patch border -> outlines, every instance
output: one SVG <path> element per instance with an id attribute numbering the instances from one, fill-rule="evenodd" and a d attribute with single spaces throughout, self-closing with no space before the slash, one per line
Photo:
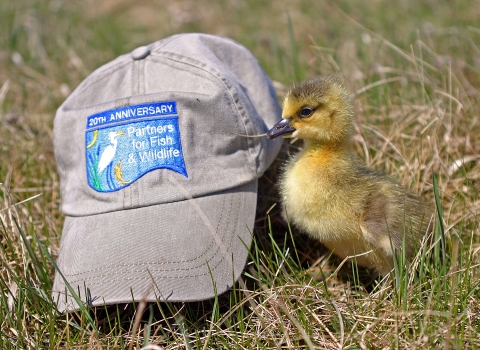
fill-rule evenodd
<path id="1" fill-rule="evenodd" d="M 112 109 L 93 114 L 87 117 L 87 126 L 85 130 L 85 154 L 86 174 L 88 186 L 95 191 L 101 193 L 112 193 L 124 189 L 137 181 L 152 171 L 162 169 L 168 169 L 188 177 L 183 149 L 179 124 L 179 115 L 175 101 L 159 101 L 161 102 L 145 103 L 123 107 L 116 109 Z M 134 180 L 119 187 L 112 190 L 104 190 L 96 188 L 93 185 L 89 170 L 92 166 L 99 165 L 94 160 L 90 159 L 87 149 L 93 147 L 96 140 L 96 136 L 89 142 L 88 134 L 106 128 L 112 128 L 124 125 L 140 123 L 151 120 L 160 120 L 163 119 L 171 119 L 177 129 L 178 139 L 178 146 L 177 148 L 180 152 L 183 166 L 160 164 L 145 172 Z M 111 114 L 119 110 L 123 110 L 137 108 L 144 108 L 152 106 L 160 106 L 173 103 L 174 111 L 170 113 L 166 113 L 147 115 L 136 115 L 127 119 L 111 121 L 107 121 L 94 126 L 88 127 L 91 119 L 101 117 L 107 117 L 107 114 Z M 121 175 L 121 164 L 118 170 Z M 113 166 L 111 161 L 107 167 Z M 95 152 L 99 153 L 99 149 Z"/>

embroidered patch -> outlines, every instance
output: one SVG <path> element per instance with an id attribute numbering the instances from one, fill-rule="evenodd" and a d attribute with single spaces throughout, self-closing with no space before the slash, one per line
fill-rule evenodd
<path id="1" fill-rule="evenodd" d="M 156 169 L 164 168 L 173 170 L 188 177 L 183 156 L 181 144 L 177 110 L 175 101 L 153 103 L 130 106 L 106 111 L 87 117 L 86 138 L 86 154 L 87 176 L 89 186 L 99 192 L 112 192 L 130 185 L 146 173 Z"/>

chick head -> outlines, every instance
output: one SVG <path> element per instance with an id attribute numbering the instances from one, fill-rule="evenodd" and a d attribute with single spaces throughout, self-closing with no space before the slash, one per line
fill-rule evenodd
<path id="1" fill-rule="evenodd" d="M 283 103 L 283 107 L 282 120 L 273 127 L 267 134 L 267 138 L 271 139 L 281 135 L 285 137 L 296 137 L 310 141 L 328 144 L 333 143 L 343 143 L 349 140 L 352 131 L 353 121 L 353 108 L 351 100 L 342 80 L 332 76 L 315 77 L 293 85 L 293 86 L 287 93 Z"/>

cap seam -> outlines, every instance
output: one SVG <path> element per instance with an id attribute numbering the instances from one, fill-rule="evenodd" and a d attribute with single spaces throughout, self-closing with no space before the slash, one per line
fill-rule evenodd
<path id="1" fill-rule="evenodd" d="M 174 264 L 194 261 L 200 258 L 204 255 L 205 255 L 208 250 L 207 250 L 195 258 L 187 260 L 174 261 L 162 262 L 157 262 L 153 264 L 159 265 Z M 224 217 L 225 210 L 226 204 L 225 206 L 226 196 L 223 197 L 223 202 L 221 212 L 221 214 L 216 227 L 217 232 L 221 222 Z M 95 269 L 89 270 L 82 272 L 82 274 L 103 269 L 107 269 L 111 267 L 105 267 L 107 268 Z M 121 266 L 123 267 L 128 266 L 135 266 L 138 264 L 122 264 L 114 266 Z M 230 198 L 230 205 L 233 200 L 233 196 L 229 196 Z M 78 274 L 66 274 L 64 275 L 73 276 Z M 217 245 L 217 249 L 218 251 L 218 247 Z M 231 205 L 229 206 L 232 207 Z M 238 220 L 238 215 L 237 218 Z"/>
<path id="2" fill-rule="evenodd" d="M 241 105 L 239 96 L 235 88 L 231 85 L 229 83 L 223 74 L 219 71 L 203 62 L 169 51 L 163 51 L 160 53 L 152 53 L 152 57 L 162 57 L 173 61 L 179 63 L 185 64 L 202 70 L 211 75 L 225 87 L 235 108 L 243 126 L 243 130 L 248 133 L 250 131 L 245 122 L 245 119 L 248 119 L 246 115 L 246 110 L 243 105 Z M 245 138 L 245 141 L 250 159 L 244 154 L 243 155 L 247 163 L 251 164 L 255 174 L 258 178 L 257 166 L 250 148 L 249 142 L 249 138 Z M 255 148 L 255 140 L 252 139 L 253 144 Z M 184 60 L 174 59 L 177 58 L 181 58 Z M 240 104 L 242 108 L 238 108 Z"/>
<path id="3" fill-rule="evenodd" d="M 200 265 L 182 269 L 177 268 L 173 269 L 148 269 L 151 271 L 185 271 L 198 269 L 204 266 L 205 262 L 211 261 L 215 258 L 216 254 L 220 248 L 217 244 L 216 249 L 212 251 L 208 249 L 194 259 L 177 261 L 159 262 L 151 262 L 147 264 L 143 263 L 139 264 L 118 264 L 107 267 L 89 270 L 74 274 L 63 273 L 65 276 L 72 277 L 78 276 L 94 272 L 121 267 L 121 268 L 140 266 L 159 266 L 171 264 L 179 264 L 187 262 L 191 262 L 199 259 L 208 253 L 212 256 L 208 259 L 203 260 Z M 74 279 L 69 283 L 73 284 L 77 281 L 83 281 L 100 278 L 107 276 L 120 275 L 117 273 L 113 274 L 105 274 L 88 277 L 84 277 L 79 279 Z M 235 234 L 227 235 L 228 230 L 226 228 L 221 238 L 225 238 L 226 234 L 229 238 L 227 246 L 230 248 L 232 247 L 232 241 L 236 236 Z M 222 206 L 222 213 L 216 227 L 216 231 L 217 233 L 225 212 L 225 199 Z M 204 276 L 210 272 L 205 273 L 185 276 L 171 276 L 170 279 L 175 278 L 193 277 Z M 227 220 L 227 226 L 229 222 L 238 223 L 239 217 L 239 209 L 236 213 L 235 220 Z M 233 201 L 233 196 L 230 196 L 230 209 L 227 216 L 229 218 L 233 209 L 232 203 Z M 210 266 L 212 270 L 216 269 L 226 256 L 224 254 L 222 257 L 213 268 Z M 125 275 L 131 273 L 130 271 L 121 273 L 119 273 Z M 244 204 L 246 198 L 244 198 L 242 203 Z M 103 280 L 100 282 L 103 283 L 107 281 Z M 233 253 L 230 250 L 229 253 Z M 143 272 L 142 270 L 137 272 Z M 140 277 L 135 279 L 141 279 Z M 237 231 L 235 227 L 235 232 Z"/>
<path id="4" fill-rule="evenodd" d="M 177 34 L 156 42 L 150 45 L 152 47 L 149 47 L 151 52 L 153 52 L 153 50 L 159 49 L 164 46 L 178 37 L 184 35 L 182 34 Z"/>
<path id="5" fill-rule="evenodd" d="M 65 216 L 73 218 L 81 218 L 107 214 L 115 212 L 119 212 L 123 211 L 134 210 L 141 208 L 145 208 L 153 206 L 162 205 L 180 202 L 187 201 L 189 199 L 183 198 L 184 199 L 173 200 L 166 202 L 153 203 L 153 204 L 138 206 L 120 209 L 116 209 L 85 215 L 75 215 L 65 214 Z M 235 186 L 224 188 L 215 192 L 210 193 L 194 197 L 194 199 L 198 199 L 215 195 L 219 194 L 226 191 L 230 191 L 241 187 L 258 180 L 254 179 L 255 180 L 246 181 L 234 184 Z"/>
<path id="6" fill-rule="evenodd" d="M 175 93 L 179 93 L 188 94 L 201 97 L 207 96 L 211 96 L 211 95 L 203 93 L 187 91 L 179 90 L 171 90 L 173 91 L 155 92 L 142 95 L 134 95 L 121 98 L 113 100 L 106 102 L 96 104 L 85 107 L 77 108 L 69 108 L 67 109 L 63 108 L 63 112 L 68 113 L 90 110 L 106 110 L 113 109 L 117 108 L 115 104 L 118 101 L 122 101 L 126 100 L 130 101 L 133 98 L 137 98 L 139 99 L 138 103 L 142 104 L 145 103 L 149 103 L 144 101 L 146 100 L 141 98 L 147 96 L 147 97 L 157 95 Z M 98 112 L 93 111 L 87 113 L 94 114 Z M 105 107 L 109 105 L 114 105 L 111 107 Z M 126 104 L 121 106 L 127 106 Z"/>

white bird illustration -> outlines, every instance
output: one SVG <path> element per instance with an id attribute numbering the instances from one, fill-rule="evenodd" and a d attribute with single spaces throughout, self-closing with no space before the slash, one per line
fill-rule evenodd
<path id="1" fill-rule="evenodd" d="M 100 160 L 98 164 L 98 173 L 101 173 L 112 161 L 115 155 L 118 142 L 117 137 L 121 135 L 124 135 L 125 133 L 121 131 L 117 131 L 119 132 L 110 132 L 108 135 L 109 140 L 111 144 L 111 145 L 107 146 L 103 152 L 100 158 Z"/>

